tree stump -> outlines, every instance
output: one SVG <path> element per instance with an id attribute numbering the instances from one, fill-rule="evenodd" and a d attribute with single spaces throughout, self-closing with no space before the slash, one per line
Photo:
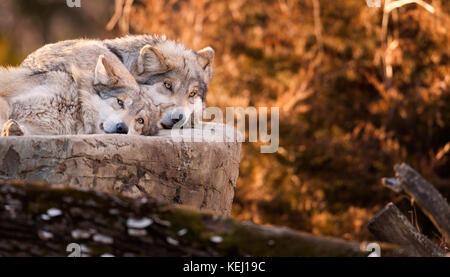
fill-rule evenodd
<path id="1" fill-rule="evenodd" d="M 236 131 L 232 128 L 225 128 L 220 124 L 213 124 L 218 131 L 213 135 L 210 131 L 201 142 L 193 142 L 189 136 L 168 130 L 161 131 L 160 135 L 153 137 L 118 135 L 41 136 L 17 137 L 0 137 L 0 180 L 23 180 L 31 182 L 43 182 L 55 185 L 66 185 L 80 189 L 98 190 L 108 192 L 118 192 L 124 196 L 135 197 L 148 195 L 172 203 L 181 204 L 212 211 L 225 215 L 230 215 L 238 174 L 241 150 L 241 143 L 229 138 L 224 142 L 222 130 L 227 130 L 227 135 Z"/>
<path id="2" fill-rule="evenodd" d="M 422 210 L 428 217 L 445 238 L 450 243 L 450 205 L 447 201 L 433 185 L 426 180 L 417 172 L 413 168 L 408 165 L 403 163 L 395 166 L 394 168 L 398 179 L 405 192 L 420 206 Z"/>
<path id="3" fill-rule="evenodd" d="M 444 240 L 448 242 L 450 237 L 450 207 L 447 201 L 432 184 L 425 179 L 409 165 L 403 163 L 393 166 L 397 177 L 393 178 L 382 178 L 382 184 L 388 188 L 398 193 L 405 193 L 409 196 L 411 200 L 418 204 L 421 209 L 441 233 Z M 372 234 L 379 240 L 394 243 L 402 247 L 408 256 L 430 256 L 439 257 L 448 255 L 445 251 L 431 241 L 417 230 L 393 203 L 389 203 L 370 221 L 367 227 Z"/>
<path id="4" fill-rule="evenodd" d="M 380 241 L 386 241 L 401 246 L 405 251 L 408 256 L 425 257 L 441 257 L 445 256 L 445 252 L 420 233 L 414 227 L 409 221 L 393 203 L 390 203 L 382 209 L 368 224 L 368 228 L 373 235 Z"/>

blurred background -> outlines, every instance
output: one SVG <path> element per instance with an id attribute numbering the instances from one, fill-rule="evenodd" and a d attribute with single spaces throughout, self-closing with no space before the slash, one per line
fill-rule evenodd
<path id="1" fill-rule="evenodd" d="M 258 223 L 282 225 L 309 232 L 355 240 L 373 240 L 366 228 L 367 222 L 388 202 L 393 200 L 409 216 L 414 224 L 434 240 L 442 240 L 408 199 L 393 193 L 380 185 L 380 178 L 393 176 L 393 164 L 406 161 L 427 178 L 450 200 L 450 0 L 428 0 L 419 5 L 406 3 L 412 1 L 381 1 L 381 8 L 368 7 L 365 0 L 247 0 L 111 0 L 81 1 L 82 8 L 68 8 L 64 0 L 0 0 L 0 65 L 17 65 L 31 52 L 47 43 L 74 38 L 109 38 L 129 33 L 166 34 L 169 38 L 183 42 L 186 46 L 197 50 L 209 45 L 216 49 L 215 72 L 208 95 L 208 106 L 257 106 L 280 107 L 280 150 L 274 154 L 260 154 L 258 144 L 244 143 L 239 179 L 233 212 L 233 217 Z M 391 5 L 392 9 L 383 9 L 384 4 Z"/>

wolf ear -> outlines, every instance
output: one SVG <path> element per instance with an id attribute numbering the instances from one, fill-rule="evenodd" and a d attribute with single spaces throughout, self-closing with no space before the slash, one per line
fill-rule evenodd
<path id="1" fill-rule="evenodd" d="M 104 55 L 100 55 L 95 69 L 94 78 L 94 85 L 101 85 L 110 86 L 116 84 L 119 80 L 116 75 L 112 67 L 107 60 Z"/>
<path id="2" fill-rule="evenodd" d="M 141 50 L 137 61 L 136 72 L 139 76 L 145 72 L 149 72 L 154 74 L 166 72 L 169 68 L 166 62 L 164 57 L 159 50 L 154 47 L 150 45 L 145 45 Z"/>
<path id="3" fill-rule="evenodd" d="M 212 76 L 213 67 L 213 63 L 215 54 L 215 52 L 212 47 L 208 46 L 197 52 L 198 61 L 207 75 L 208 79 L 211 80 Z"/>
<path id="4" fill-rule="evenodd" d="M 212 47 L 208 47 L 202 49 L 197 52 L 198 58 L 199 61 L 203 68 L 204 69 L 206 69 L 207 66 L 212 66 L 215 54 L 215 52 Z"/>

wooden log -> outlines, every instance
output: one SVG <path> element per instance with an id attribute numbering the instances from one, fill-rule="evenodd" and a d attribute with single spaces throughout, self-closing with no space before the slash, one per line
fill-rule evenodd
<path id="1" fill-rule="evenodd" d="M 368 227 L 369 230 L 378 240 L 385 241 L 398 245 L 403 248 L 408 256 L 427 257 L 440 257 L 445 256 L 445 252 L 433 243 L 422 234 L 416 230 L 412 224 L 408 220 L 393 203 L 389 203 L 369 222 Z"/>
<path id="2" fill-rule="evenodd" d="M 382 185 L 388 188 L 397 193 L 403 192 L 402 191 L 403 189 L 400 184 L 397 178 L 393 177 L 391 178 L 383 178 L 382 181 Z"/>
<path id="3" fill-rule="evenodd" d="M 412 168 L 408 165 L 403 163 L 395 166 L 394 169 L 401 185 L 406 193 L 413 199 L 441 233 L 443 235 L 447 242 L 450 242 L 450 206 L 446 199 L 442 196 L 436 188 Z"/>
<path id="4" fill-rule="evenodd" d="M 80 246 L 83 255 L 94 256 L 108 255 L 121 256 L 301 256 L 368 256 L 364 244 L 317 236 L 285 228 L 262 226 L 246 222 L 241 222 L 222 216 L 167 204 L 148 197 L 138 198 L 129 198 L 118 195 L 95 191 L 83 191 L 67 188 L 56 188 L 43 185 L 0 183 L 0 256 L 68 256 L 67 247 L 73 243 Z M 382 246 L 383 256 L 402 255 L 398 247 L 388 245 Z"/>

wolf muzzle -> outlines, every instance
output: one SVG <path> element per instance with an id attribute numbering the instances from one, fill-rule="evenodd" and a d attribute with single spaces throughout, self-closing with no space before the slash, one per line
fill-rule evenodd
<path id="1" fill-rule="evenodd" d="M 161 124 L 164 129 L 171 129 L 177 126 L 181 127 L 184 126 L 190 117 L 190 115 L 186 115 L 183 111 L 178 110 L 174 110 L 166 114 L 166 116 L 162 119 Z"/>
<path id="2" fill-rule="evenodd" d="M 129 129 L 128 130 L 128 126 L 125 123 L 121 122 L 116 125 L 116 132 L 114 133 L 123 134 L 127 134 Z"/>
<path id="3" fill-rule="evenodd" d="M 114 125 L 113 125 L 114 127 L 113 128 L 109 127 L 110 128 L 105 128 L 106 126 L 102 123 L 100 126 L 101 129 L 107 134 L 128 134 L 129 129 L 127 125 L 125 123 L 121 122 Z"/>

